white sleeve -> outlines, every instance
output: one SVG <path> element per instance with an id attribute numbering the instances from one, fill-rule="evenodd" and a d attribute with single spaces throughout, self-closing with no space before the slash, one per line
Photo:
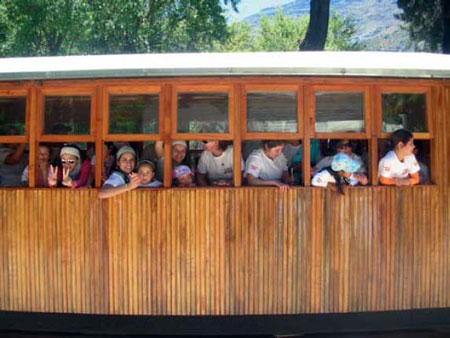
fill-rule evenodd
<path id="1" fill-rule="evenodd" d="M 96 158 L 95 154 L 94 154 L 91 159 L 91 166 L 95 166 Z"/>
<path id="2" fill-rule="evenodd" d="M 383 157 L 380 161 L 378 170 L 379 174 L 379 177 L 390 178 L 392 178 L 392 169 L 389 161 L 384 158 Z"/>
<path id="3" fill-rule="evenodd" d="M 244 176 L 247 177 L 248 174 L 250 174 L 257 178 L 259 177 L 261 169 L 261 164 L 257 156 L 252 155 L 247 159 Z"/>
<path id="4" fill-rule="evenodd" d="M 245 165 L 241 154 L 241 171 L 244 171 L 245 169 Z"/>
<path id="5" fill-rule="evenodd" d="M 207 150 L 203 151 L 200 157 L 197 169 L 198 173 L 203 174 L 207 174 L 206 155 L 205 151 Z"/>
<path id="6" fill-rule="evenodd" d="M 27 182 L 28 180 L 29 172 L 29 168 L 27 165 L 23 171 L 21 178 L 22 183 L 23 182 Z"/>
<path id="7" fill-rule="evenodd" d="M 327 170 L 323 170 L 314 175 L 314 176 L 311 183 L 313 185 L 311 186 L 323 187 L 327 187 L 328 183 L 330 182 L 335 183 L 335 180 Z"/>
<path id="8" fill-rule="evenodd" d="M 104 183 L 104 185 L 110 185 L 114 187 L 122 186 L 125 185 L 125 181 L 119 176 L 114 174 L 114 173 L 109 176 L 109 177 Z"/>

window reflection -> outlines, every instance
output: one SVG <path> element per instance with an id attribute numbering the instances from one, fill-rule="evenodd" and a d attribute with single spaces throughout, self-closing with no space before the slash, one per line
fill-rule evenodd
<path id="1" fill-rule="evenodd" d="M 180 133 L 226 133 L 229 131 L 228 120 L 228 93 L 178 93 L 178 120 L 177 131 Z"/>
<path id="2" fill-rule="evenodd" d="M 425 94 L 412 94 L 391 93 L 387 94 L 382 94 L 382 100 L 383 122 L 382 128 L 383 132 L 392 132 L 398 129 L 407 129 L 413 132 L 427 132 L 428 130 L 426 115 L 426 103 Z"/>
<path id="3" fill-rule="evenodd" d="M 297 132 L 298 128 L 297 115 L 297 92 L 249 92 L 247 95 L 247 132 Z"/>
<path id="4" fill-rule="evenodd" d="M 316 132 L 364 132 L 365 128 L 364 113 L 364 94 L 360 92 L 316 92 Z"/>
<path id="5" fill-rule="evenodd" d="M 90 134 L 90 116 L 91 100 L 89 96 L 49 96 L 45 97 L 43 134 L 60 135 L 83 135 Z"/>
<path id="6" fill-rule="evenodd" d="M 25 97 L 0 97 L 0 135 L 25 135 L 26 99 Z"/>
<path id="7" fill-rule="evenodd" d="M 114 134 L 154 134 L 158 133 L 158 123 L 159 97 L 156 93 L 155 95 L 118 95 L 110 96 L 109 113 L 109 133 Z"/>

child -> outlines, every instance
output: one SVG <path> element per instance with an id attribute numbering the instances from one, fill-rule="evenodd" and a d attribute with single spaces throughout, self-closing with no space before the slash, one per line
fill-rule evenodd
<path id="1" fill-rule="evenodd" d="M 174 185 L 178 187 L 194 187 L 196 186 L 194 182 L 194 176 L 191 170 L 188 166 L 184 165 L 178 165 L 173 171 L 173 173 Z"/>
<path id="2" fill-rule="evenodd" d="M 153 163 L 151 161 L 147 160 L 143 160 L 138 163 L 137 168 L 137 172 L 139 176 L 140 180 L 141 183 L 140 183 L 139 187 L 161 187 L 162 183 L 159 181 L 155 179 L 155 167 Z"/>
<path id="3" fill-rule="evenodd" d="M 287 190 L 293 182 L 294 178 L 288 174 L 287 160 L 282 153 L 284 144 L 284 141 L 278 140 L 262 140 L 263 147 L 252 152 L 246 162 L 245 172 L 244 176 L 250 186 L 276 186 L 283 190 Z"/>
<path id="4" fill-rule="evenodd" d="M 113 171 L 100 190 L 98 196 L 100 199 L 109 198 L 120 194 L 137 188 L 141 182 L 140 181 L 139 175 L 133 172 L 136 161 L 136 154 L 133 148 L 128 146 L 124 146 L 119 149 L 116 156 L 117 158 L 116 162 L 117 170 Z"/>
<path id="5" fill-rule="evenodd" d="M 419 175 L 420 167 L 413 153 L 415 147 L 414 144 L 413 135 L 410 131 L 403 129 L 399 129 L 392 134 L 390 144 L 392 150 L 387 153 L 379 162 L 379 179 L 381 184 L 386 185 L 395 185 L 399 186 L 404 185 L 409 186 L 419 184 Z"/>
<path id="6" fill-rule="evenodd" d="M 339 193 L 343 194 L 342 184 L 356 185 L 352 182 L 358 182 L 358 177 L 353 176 L 364 175 L 360 173 L 357 173 L 361 166 L 360 162 L 354 160 L 346 154 L 342 153 L 338 153 L 338 154 L 334 156 L 330 167 L 328 167 L 313 176 L 312 182 L 312 186 L 327 187 L 328 183 L 332 183 L 336 184 Z"/>

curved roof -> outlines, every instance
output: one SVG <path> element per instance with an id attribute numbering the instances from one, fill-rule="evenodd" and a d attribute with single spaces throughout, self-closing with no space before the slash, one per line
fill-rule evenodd
<path id="1" fill-rule="evenodd" d="M 258 52 L 256 53 L 205 53 L 159 54 L 110 55 L 76 56 L 8 58 L 0 59 L 0 80 L 53 79 L 106 78 L 177 76 L 218 76 L 265 75 L 342 76 L 399 77 L 424 78 L 450 78 L 450 55 L 421 53 L 369 52 Z"/>

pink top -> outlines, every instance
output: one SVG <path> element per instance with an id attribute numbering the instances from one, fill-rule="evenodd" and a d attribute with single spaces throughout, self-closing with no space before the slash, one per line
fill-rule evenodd
<path id="1" fill-rule="evenodd" d="M 76 188 L 85 186 L 87 183 L 90 175 L 91 169 L 91 162 L 89 159 L 85 159 L 81 166 L 80 172 L 72 183 L 72 188 Z M 58 183 L 61 183 L 63 174 L 61 168 L 59 168 L 58 171 Z"/>

